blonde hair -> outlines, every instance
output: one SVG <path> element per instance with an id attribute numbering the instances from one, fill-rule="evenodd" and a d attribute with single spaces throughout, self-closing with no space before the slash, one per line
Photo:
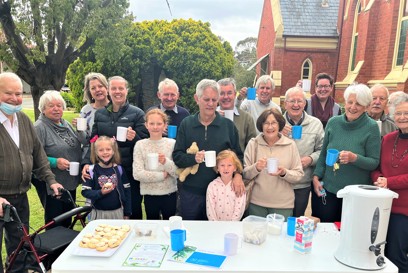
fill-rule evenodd
<path id="1" fill-rule="evenodd" d="M 156 114 L 162 117 L 163 120 L 165 124 L 168 124 L 169 120 L 168 116 L 160 109 L 156 108 L 154 109 L 152 109 L 147 112 L 145 116 L 145 120 L 147 123 L 149 116 L 150 116 L 154 114 Z"/>
<path id="2" fill-rule="evenodd" d="M 97 150 L 97 146 L 99 143 L 104 141 L 110 143 L 113 151 L 112 162 L 112 163 L 116 164 L 120 164 L 121 163 L 121 159 L 117 143 L 115 139 L 105 136 L 99 136 L 96 140 L 95 142 L 91 143 L 91 154 L 90 159 L 93 164 L 97 164 L 99 161 L 96 150 Z"/>
<path id="3" fill-rule="evenodd" d="M 216 160 L 216 165 L 214 168 L 215 172 L 218 172 L 218 165 L 221 160 L 227 159 L 231 159 L 236 169 L 237 174 L 238 173 L 242 173 L 243 169 L 242 163 L 241 162 L 238 158 L 235 152 L 234 152 L 230 150 L 223 150 L 217 155 Z"/>

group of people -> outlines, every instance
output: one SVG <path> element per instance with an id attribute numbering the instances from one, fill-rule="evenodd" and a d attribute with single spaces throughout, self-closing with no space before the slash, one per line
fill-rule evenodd
<path id="1" fill-rule="evenodd" d="M 286 91 L 284 103 L 285 113 L 272 99 L 275 87 L 273 79 L 269 75 L 260 76 L 255 85 L 257 95 L 254 101 L 246 98 L 247 87 L 237 91 L 235 82 L 231 77 L 217 81 L 205 79 L 198 83 L 194 97 L 200 111 L 190 116 L 189 111 L 177 104 L 179 93 L 177 84 L 168 78 L 160 82 L 157 94 L 160 104 L 151 107 L 145 112 L 128 102 L 128 82 L 118 75 L 107 79 L 100 72 L 86 75 L 84 85 L 84 98 L 87 102 L 79 114 L 87 120 L 87 131 L 75 130 L 77 120 L 73 120 L 72 125 L 61 117 L 67 105 L 58 91 L 46 91 L 40 99 L 39 108 L 41 114 L 34 126 L 21 111 L 22 93 L 22 82 L 14 73 L 2 73 L 0 77 L 0 137 L 2 145 L 0 160 L 8 163 L 1 167 L 0 203 L 11 204 L 17 208 L 23 222 L 28 225 L 29 211 L 27 195 L 32 174 L 41 183 L 36 183 L 38 193 L 45 206 L 45 222 L 72 208 L 52 196 L 59 194 L 58 188 L 68 189 L 75 200 L 77 186 L 82 183 L 82 194 L 93 208 L 90 219 L 142 219 L 142 201 L 147 219 L 167 219 L 177 213 L 187 220 L 241 220 L 244 213 L 264 217 L 272 212 L 286 216 L 304 216 L 311 192 L 312 215 L 324 222 L 341 221 L 342 199 L 336 197 L 337 191 L 350 184 L 372 184 L 396 191 L 401 197 L 393 202 L 386 248 L 387 255 L 402 271 L 408 267 L 408 233 L 408 171 L 408 95 L 402 92 L 388 105 L 390 94 L 384 85 L 375 85 L 371 89 L 362 84 L 351 85 L 344 92 L 344 115 L 332 96 L 334 79 L 326 73 L 318 74 L 315 81 L 315 94 L 308 100 L 300 85 Z M 0 221 L 0 236 L 5 229 L 6 247 L 8 255 L 16 248 L 20 238 L 16 223 Z M 337 163 L 334 168 L 325 164 L 327 150 L 332 148 L 340 151 Z M 205 167 L 205 151 L 216 151 L 216 167 Z M 67 170 L 71 162 L 82 162 L 83 170 L 76 176 L 71 176 Z M 178 168 L 189 168 L 196 165 L 195 171 L 182 182 L 178 179 Z M 150 170 L 147 158 L 150 153 L 158 153 L 158 167 Z M 278 158 L 277 170 L 271 173 L 267 171 L 268 158 Z M 115 140 L 117 127 L 126 127 L 126 141 Z M 167 125 L 177 125 L 177 137 L 173 139 L 167 137 Z M 292 137 L 292 128 L 295 124 L 302 126 L 302 135 L 299 140 Z M 244 181 L 254 180 L 252 192 L 247 199 Z M 198 152 L 190 153 L 189 149 L 195 142 Z M 226 118 L 226 111 L 233 111 L 232 118 Z"/>

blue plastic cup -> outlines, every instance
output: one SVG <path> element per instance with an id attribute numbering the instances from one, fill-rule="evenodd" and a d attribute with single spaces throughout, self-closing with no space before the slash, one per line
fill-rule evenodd
<path id="1" fill-rule="evenodd" d="M 256 96 L 256 88 L 251 87 L 253 88 L 248 88 L 247 91 L 247 99 L 250 100 L 255 100 Z"/>
<path id="2" fill-rule="evenodd" d="M 287 220 L 287 235 L 290 236 L 294 236 L 295 234 L 296 218 L 297 217 L 288 217 Z"/>
<path id="3" fill-rule="evenodd" d="M 184 249 L 184 243 L 186 239 L 186 231 L 181 229 L 175 229 L 170 231 L 171 249 L 174 251 L 179 251 L 183 249 Z"/>
<path id="4" fill-rule="evenodd" d="M 168 129 L 167 134 L 169 138 L 171 138 L 175 139 L 177 134 L 177 126 L 173 125 L 169 125 L 167 129 Z"/>
<path id="5" fill-rule="evenodd" d="M 336 162 L 338 158 L 339 154 L 339 151 L 335 149 L 329 149 L 327 150 L 326 161 L 326 165 L 331 166 L 333 166 Z"/>
<path id="6" fill-rule="evenodd" d="M 292 138 L 295 139 L 301 139 L 302 135 L 302 126 L 298 125 L 294 125 L 293 127 L 292 125 Z"/>

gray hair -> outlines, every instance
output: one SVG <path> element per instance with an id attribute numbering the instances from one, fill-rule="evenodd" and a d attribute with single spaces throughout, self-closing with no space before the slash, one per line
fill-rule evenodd
<path id="1" fill-rule="evenodd" d="M 225 86 L 232 85 L 235 92 L 236 90 L 236 84 L 235 79 L 231 78 L 226 78 L 219 80 L 218 83 L 220 86 Z"/>
<path id="2" fill-rule="evenodd" d="M 371 92 L 372 92 L 377 89 L 383 89 L 386 93 L 388 99 L 389 96 L 389 91 L 387 87 L 382 84 L 376 84 L 370 88 Z"/>
<path id="3" fill-rule="evenodd" d="M 42 114 L 45 109 L 47 104 L 54 100 L 56 100 L 62 103 L 63 105 L 63 110 L 67 109 L 66 108 L 66 103 L 59 91 L 52 90 L 48 90 L 44 92 L 44 94 L 40 97 L 38 109 Z"/>
<path id="4" fill-rule="evenodd" d="M 19 83 L 20 87 L 20 90 L 23 91 L 23 85 L 22 81 L 18 75 L 12 72 L 4 72 L 0 74 L 0 83 L 4 81 L 13 80 Z"/>
<path id="5" fill-rule="evenodd" d="M 408 102 L 408 94 L 404 93 L 402 93 L 402 94 L 396 97 L 393 102 L 392 105 L 394 108 L 403 103 L 404 103 Z"/>
<path id="6" fill-rule="evenodd" d="M 220 90 L 219 85 L 215 80 L 207 79 L 203 79 L 197 84 L 196 91 L 195 95 L 196 94 L 198 98 L 201 98 L 205 89 L 210 88 L 217 92 L 219 97 L 220 95 Z"/>
<path id="7" fill-rule="evenodd" d="M 257 81 L 256 80 L 255 88 L 258 89 L 260 84 L 263 83 L 263 84 L 267 84 L 269 82 L 271 83 L 272 89 L 273 90 L 275 89 L 275 85 L 274 81 L 271 76 L 267 75 L 262 75 L 264 76 L 259 77 Z"/>
<path id="8" fill-rule="evenodd" d="M 163 92 L 164 87 L 174 87 L 177 93 L 179 93 L 179 89 L 178 86 L 175 81 L 167 78 L 166 78 L 160 82 L 158 86 L 158 90 L 160 93 L 164 93 Z"/>
<path id="9" fill-rule="evenodd" d="M 98 80 L 107 90 L 108 88 L 108 82 L 106 78 L 103 74 L 99 73 L 92 72 L 88 74 L 87 74 L 84 79 L 84 90 L 83 88 L 84 94 L 83 101 L 85 102 L 92 103 L 93 101 L 93 99 L 90 90 L 90 81 L 93 80 Z"/>
<path id="10" fill-rule="evenodd" d="M 361 84 L 354 84 L 347 87 L 344 93 L 344 98 L 346 102 L 351 94 L 355 94 L 356 95 L 356 99 L 359 104 L 365 107 L 369 106 L 371 103 L 373 99 L 372 98 L 372 94 L 370 90 L 367 85 Z"/>
<path id="11" fill-rule="evenodd" d="M 305 93 L 301 87 L 296 87 L 298 86 L 290 88 L 286 91 L 285 96 L 285 100 L 286 102 L 289 98 L 289 96 L 295 93 L 302 93 L 304 101 L 305 99 L 306 101 L 306 98 Z"/>
<path id="12" fill-rule="evenodd" d="M 124 78 L 120 76 L 112 76 L 112 78 L 111 76 L 108 80 L 110 86 L 111 81 L 116 80 L 120 81 L 125 82 L 125 86 L 127 90 L 128 88 L 128 81 Z"/>

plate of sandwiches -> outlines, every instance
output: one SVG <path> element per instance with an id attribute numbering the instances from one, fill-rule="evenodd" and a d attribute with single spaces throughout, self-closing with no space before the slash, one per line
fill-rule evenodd
<path id="1" fill-rule="evenodd" d="M 113 255 L 126 239 L 129 236 L 131 229 L 130 225 L 121 225 L 119 226 L 103 224 L 99 224 L 92 233 L 81 234 L 82 237 L 77 247 L 75 247 L 72 254 L 79 256 L 109 257 Z"/>

